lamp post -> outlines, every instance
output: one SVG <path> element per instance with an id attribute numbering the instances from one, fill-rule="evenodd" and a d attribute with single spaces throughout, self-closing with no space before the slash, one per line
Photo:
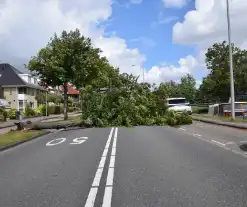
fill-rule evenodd
<path id="1" fill-rule="evenodd" d="M 48 105 L 47 101 L 48 89 L 46 89 L 46 116 L 48 116 Z"/>
<path id="2" fill-rule="evenodd" d="M 143 65 L 141 64 L 142 73 L 144 74 L 142 74 L 143 78 L 143 84 L 144 82 L 145 77 L 144 79 L 144 77 L 145 73 Z M 132 65 L 132 67 L 136 66 L 137 65 Z"/>
<path id="3" fill-rule="evenodd" d="M 235 120 L 235 95 L 234 84 L 233 67 L 233 56 L 232 52 L 231 37 L 231 28 L 230 15 L 229 0 L 226 0 L 227 10 L 227 18 L 228 34 L 229 50 L 229 59 L 230 75 L 230 80 L 231 96 L 231 112 L 232 120 Z"/>

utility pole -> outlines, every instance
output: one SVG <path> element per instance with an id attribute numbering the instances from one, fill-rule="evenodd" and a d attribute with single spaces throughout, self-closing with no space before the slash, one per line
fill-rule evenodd
<path id="1" fill-rule="evenodd" d="M 46 116 L 48 116 L 48 105 L 47 100 L 48 90 L 46 88 Z"/>
<path id="2" fill-rule="evenodd" d="M 231 28 L 230 15 L 229 0 L 226 0 L 227 8 L 227 17 L 228 33 L 229 49 L 229 59 L 230 75 L 230 80 L 231 96 L 231 114 L 232 120 L 235 120 L 235 95 L 234 84 L 233 67 L 233 56 L 232 52 L 231 35 Z"/>
<path id="3" fill-rule="evenodd" d="M 144 75 L 145 73 L 143 65 L 141 65 L 141 67 L 143 71 L 143 84 L 144 82 Z"/>
<path id="4" fill-rule="evenodd" d="M 143 65 L 144 64 L 141 64 L 140 69 L 141 69 L 143 74 L 142 73 L 143 78 L 142 76 L 143 82 L 144 84 L 145 76 L 145 71 Z M 133 67 L 137 65 L 132 65 L 132 67 Z"/>

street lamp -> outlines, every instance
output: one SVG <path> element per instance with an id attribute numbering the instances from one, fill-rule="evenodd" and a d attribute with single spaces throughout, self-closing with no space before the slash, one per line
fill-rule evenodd
<path id="1" fill-rule="evenodd" d="M 231 36 L 231 30 L 230 13 L 229 4 L 229 0 L 226 0 L 227 10 L 227 17 L 228 33 L 229 49 L 229 58 L 230 76 L 230 80 L 231 96 L 231 112 L 232 120 L 235 120 L 235 96 L 234 84 L 233 67 L 233 57 L 232 53 Z"/>
<path id="2" fill-rule="evenodd" d="M 144 82 L 144 73 L 145 73 L 143 65 L 141 65 L 141 67 L 143 74 L 143 84 Z M 132 67 L 136 66 L 137 65 L 132 65 Z"/>

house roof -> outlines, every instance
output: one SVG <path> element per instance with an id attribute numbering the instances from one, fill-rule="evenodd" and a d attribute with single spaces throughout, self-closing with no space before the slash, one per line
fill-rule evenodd
<path id="1" fill-rule="evenodd" d="M 68 94 L 78 95 L 81 93 L 79 91 L 75 89 L 69 84 L 67 84 L 68 88 Z"/>
<path id="2" fill-rule="evenodd" d="M 28 83 L 21 78 L 20 75 L 20 74 L 24 74 L 9 64 L 7 63 L 1 63 L 0 66 L 0 86 L 4 86 L 3 87 L 6 85 L 7 86 L 25 86 L 42 90 L 44 90 L 44 88 L 38 85 Z"/>
<path id="3" fill-rule="evenodd" d="M 74 87 L 69 84 L 67 84 L 68 90 L 68 94 L 74 95 L 78 95 L 81 93 L 79 91 L 73 88 Z M 64 91 L 64 90 L 63 86 L 60 86 L 61 90 Z"/>

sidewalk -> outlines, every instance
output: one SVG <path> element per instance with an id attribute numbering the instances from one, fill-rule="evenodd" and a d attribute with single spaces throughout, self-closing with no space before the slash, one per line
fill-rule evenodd
<path id="1" fill-rule="evenodd" d="M 242 122 L 238 122 L 224 121 L 214 119 L 210 118 L 199 117 L 197 116 L 192 116 L 192 119 L 196 121 L 199 121 L 212 124 L 220 125 L 230 127 L 241 129 L 247 129 L 247 123 Z"/>
<path id="2" fill-rule="evenodd" d="M 60 118 L 61 116 L 61 120 L 63 118 L 63 114 L 59 114 L 57 115 L 43 116 L 37 117 L 33 117 L 29 118 L 27 117 L 23 119 L 23 121 L 28 120 L 32 121 L 33 122 L 37 122 L 45 120 Z M 4 122 L 0 122 L 0 129 L 7 128 L 15 126 L 15 124 L 13 123 L 20 121 L 18 120 L 11 120 Z M 73 116 L 78 114 L 78 112 L 71 112 L 73 113 L 68 113 L 68 116 Z"/>

